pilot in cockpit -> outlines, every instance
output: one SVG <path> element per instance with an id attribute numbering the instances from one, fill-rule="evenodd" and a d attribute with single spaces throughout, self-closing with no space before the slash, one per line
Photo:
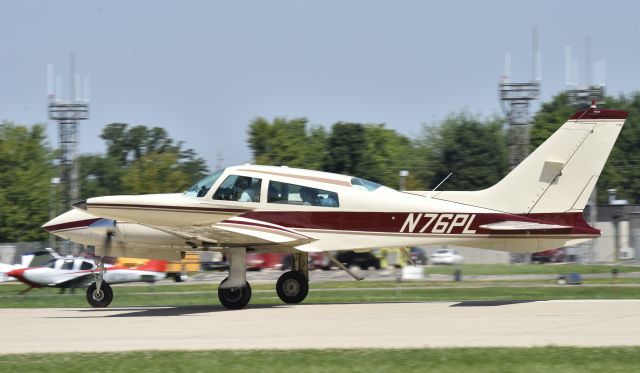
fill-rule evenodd
<path id="1" fill-rule="evenodd" d="M 244 177 L 240 176 L 236 182 L 236 189 L 239 195 L 238 201 L 243 202 L 258 202 L 258 191 L 255 189 L 259 188 L 259 183 L 252 185 L 252 177 Z"/>

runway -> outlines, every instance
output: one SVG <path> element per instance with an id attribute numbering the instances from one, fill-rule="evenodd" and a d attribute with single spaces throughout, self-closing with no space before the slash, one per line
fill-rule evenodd
<path id="1" fill-rule="evenodd" d="M 44 309 L 0 309 L 0 353 L 91 351 L 166 350 L 251 349 L 452 347 L 498 346 L 521 347 L 554 345 L 583 346 L 640 345 L 640 300 L 565 300 L 561 301 L 509 302 L 492 301 L 460 302 L 382 303 L 273 305 L 250 305 L 245 310 L 228 311 L 219 306 L 135 307 L 99 309 L 82 308 Z"/>

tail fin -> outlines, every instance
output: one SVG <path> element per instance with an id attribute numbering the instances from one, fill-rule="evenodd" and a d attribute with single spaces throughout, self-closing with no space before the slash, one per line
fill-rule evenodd
<path id="1" fill-rule="evenodd" d="M 592 108 L 584 111 L 578 112 L 514 169 L 498 183 L 488 189 L 472 192 L 445 191 L 434 194 L 433 198 L 475 206 L 508 213 L 582 212 L 584 208 L 616 140 L 628 115 L 625 111 Z"/>
<path id="2" fill-rule="evenodd" d="M 142 270 L 160 272 L 164 272 L 166 271 L 167 261 L 163 260 L 149 260 L 149 261 L 141 266 L 140 266 L 135 269 Z"/>

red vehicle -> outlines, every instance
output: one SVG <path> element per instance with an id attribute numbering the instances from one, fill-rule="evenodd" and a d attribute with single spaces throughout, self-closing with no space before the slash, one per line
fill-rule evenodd
<path id="1" fill-rule="evenodd" d="M 557 249 L 552 249 L 538 252 L 531 254 L 531 262 L 546 263 L 553 263 L 564 262 L 564 248 L 555 248 Z"/>
<path id="2" fill-rule="evenodd" d="M 247 270 L 258 271 L 262 269 L 281 269 L 283 260 L 287 254 L 283 253 L 247 253 L 246 258 L 246 266 Z"/>

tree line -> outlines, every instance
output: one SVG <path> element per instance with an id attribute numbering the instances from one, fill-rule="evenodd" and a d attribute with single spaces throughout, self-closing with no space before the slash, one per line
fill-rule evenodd
<path id="1" fill-rule="evenodd" d="M 256 118 L 249 123 L 247 140 L 256 164 L 283 165 L 354 175 L 397 189 L 401 170 L 410 171 L 405 186 L 410 190 L 431 190 L 453 171 L 452 176 L 441 186 L 440 190 L 473 190 L 485 188 L 495 183 L 506 174 L 507 164 L 504 120 L 499 117 L 488 117 L 463 112 L 452 114 L 440 122 L 423 124 L 415 136 L 403 135 L 381 123 L 363 123 L 337 122 L 328 127 L 311 123 L 305 118 Z M 107 149 L 105 154 L 84 154 L 79 157 L 80 166 L 81 198 L 112 194 L 134 194 L 176 192 L 182 191 L 209 172 L 206 162 L 181 142 L 172 139 L 164 128 L 129 125 L 125 123 L 111 123 L 104 128 L 101 135 Z M 0 242 L 45 240 L 48 235 L 39 227 L 49 219 L 52 197 L 51 178 L 58 175 L 55 161 L 57 154 L 47 140 L 43 125 L 24 126 L 6 121 L 0 123 Z M 640 156 L 637 151 L 640 147 L 640 93 L 606 98 L 606 107 L 629 111 L 629 118 L 598 182 L 599 202 L 606 203 L 606 189 L 616 188 L 620 197 L 636 203 L 640 197 Z M 576 111 L 566 94 L 562 93 L 542 105 L 533 118 L 531 130 L 531 150 L 538 146 Z"/>

